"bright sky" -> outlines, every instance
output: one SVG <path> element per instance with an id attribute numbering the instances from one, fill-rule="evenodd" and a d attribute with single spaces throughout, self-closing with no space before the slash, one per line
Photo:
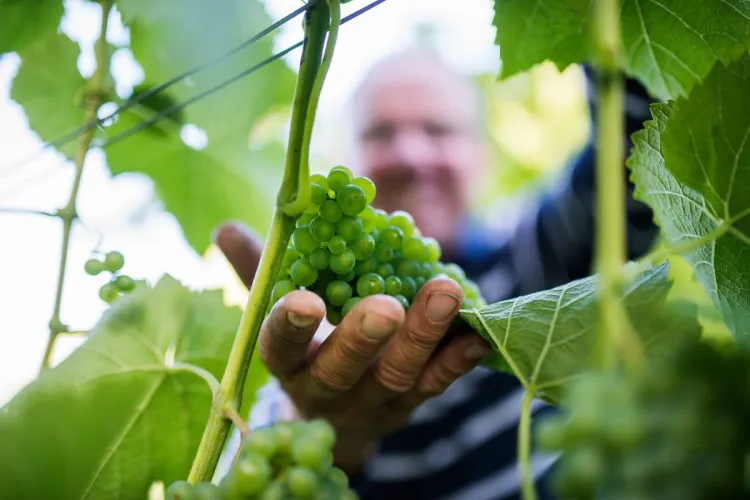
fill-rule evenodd
<path id="1" fill-rule="evenodd" d="M 61 223 L 57 218 L 3 213 L 1 209 L 14 208 L 54 211 L 66 203 L 73 175 L 72 166 L 63 164 L 60 156 L 50 152 L 21 169 L 3 172 L 5 166 L 38 150 L 42 141 L 28 128 L 22 109 L 9 99 L 11 81 L 20 64 L 15 54 L 0 58 L 0 235 L 4 236 L 0 245 L 0 405 L 35 377 L 44 350 L 53 303 L 61 249 Z M 155 282 L 166 272 L 193 288 L 227 288 L 229 299 L 242 304 L 243 292 L 234 280 L 233 273 L 219 254 L 204 260 L 185 243 L 176 220 L 160 208 L 147 179 L 136 175 L 122 175 L 113 181 L 99 152 L 93 150 L 87 161 L 78 200 L 79 213 L 88 230 L 77 224 L 71 239 L 61 320 L 75 329 L 87 329 L 93 326 L 107 306 L 98 299 L 98 289 L 106 278 L 86 276 L 82 266 L 102 236 L 100 250 L 119 249 L 126 257 L 124 272 L 134 277 Z M 493 44 L 492 12 L 490 0 L 390 0 L 341 28 L 336 55 L 321 98 L 319 117 L 322 137 L 339 110 L 336 104 L 346 97 L 367 67 L 377 59 L 413 40 L 416 28 L 426 22 L 440 27 L 439 46 L 448 60 L 467 72 L 499 70 L 499 52 Z M 69 0 L 69 14 L 62 27 L 85 50 L 78 64 L 85 75 L 92 71 L 93 42 L 98 35 L 98 5 Z M 114 61 L 118 86 L 126 87 L 139 79 L 139 69 L 127 55 L 121 53 Z M 300 6 L 299 0 L 275 0 L 265 2 L 275 20 Z M 300 22 L 291 22 L 282 31 L 276 42 L 279 49 L 301 39 Z M 69 339 L 60 343 L 55 360 L 63 359 L 81 340 Z M 127 33 L 115 24 L 109 33 L 110 40 L 127 39 Z M 366 4 L 365 0 L 357 0 L 343 7 L 345 15 Z M 286 60 L 293 66 L 298 63 L 299 53 L 294 51 Z M 148 200 L 153 200 L 146 212 L 141 209 Z M 317 149 L 326 148 L 327 141 L 318 142 Z"/>

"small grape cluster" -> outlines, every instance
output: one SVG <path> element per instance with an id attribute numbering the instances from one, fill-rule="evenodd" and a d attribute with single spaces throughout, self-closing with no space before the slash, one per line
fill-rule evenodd
<path id="1" fill-rule="evenodd" d="M 340 469 L 332 465 L 332 449 L 335 442 L 335 433 L 331 426 L 323 420 L 314 420 L 306 422 L 280 422 L 272 426 L 260 428 L 253 431 L 243 438 L 238 458 L 226 476 L 216 485 L 209 483 L 200 483 L 194 486 L 185 481 L 176 481 L 166 490 L 166 500 L 244 500 L 248 499 L 271 500 L 357 500 L 357 494 L 349 488 L 347 475 Z"/>
<path id="2" fill-rule="evenodd" d="M 699 500 L 718 498 L 750 498 L 745 458 L 750 450 L 750 431 L 745 424 L 750 416 L 750 354 L 742 351 L 723 351 L 705 342 L 691 344 L 667 362 L 655 365 L 638 378 L 620 373 L 604 374 L 582 380 L 569 390 L 565 405 L 571 409 L 570 416 L 557 415 L 541 423 L 538 432 L 539 443 L 547 449 L 564 452 L 553 480 L 560 498 L 622 500 L 640 498 Z"/>
<path id="3" fill-rule="evenodd" d="M 109 272 L 112 278 L 100 288 L 99 295 L 102 300 L 108 303 L 114 302 L 122 293 L 126 293 L 132 291 L 135 286 L 135 282 L 130 276 L 119 273 L 124 265 L 124 257 L 120 252 L 114 251 L 110 251 L 105 255 L 103 260 L 92 258 L 86 261 L 84 268 L 87 274 L 95 277 L 103 272 Z"/>
<path id="4" fill-rule="evenodd" d="M 354 177 L 348 167 L 338 166 L 331 169 L 327 176 L 316 174 L 311 176 L 311 206 L 296 219 L 296 226 L 283 259 L 282 267 L 272 292 L 271 305 L 292 291 L 303 288 L 314 292 L 324 300 L 327 306 L 327 320 L 337 326 L 346 314 L 363 298 L 371 295 L 384 294 L 392 296 L 408 309 L 421 287 L 430 279 L 439 275 L 446 275 L 461 284 L 465 297 L 463 308 L 472 308 L 484 305 L 484 301 L 476 284 L 469 280 L 458 265 L 440 262 L 441 248 L 436 239 L 422 236 L 411 215 L 404 211 L 386 212 L 371 206 L 376 194 L 376 185 L 367 177 Z"/>

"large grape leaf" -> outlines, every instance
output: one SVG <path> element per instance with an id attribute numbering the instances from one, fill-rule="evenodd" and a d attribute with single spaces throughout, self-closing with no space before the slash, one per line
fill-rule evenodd
<path id="1" fill-rule="evenodd" d="M 77 94 L 84 88 L 85 82 L 77 67 L 77 62 L 80 52 L 79 46 L 64 34 L 58 34 L 53 31 L 50 35 L 40 39 L 20 50 L 21 64 L 17 74 L 12 83 L 11 98 L 23 107 L 31 128 L 38 134 L 43 141 L 51 141 L 66 133 L 81 127 L 84 122 L 84 109 L 76 103 Z M 70 155 L 76 146 L 76 140 L 60 148 L 61 152 Z"/>
<path id="2" fill-rule="evenodd" d="M 746 54 L 728 67 L 717 65 L 701 86 L 696 87 L 689 99 L 652 107 L 653 120 L 646 123 L 646 128 L 634 135 L 634 149 L 628 161 L 636 187 L 636 196 L 651 206 L 666 238 L 672 245 L 698 239 L 699 246 L 684 255 L 735 337 L 743 343 L 750 341 L 750 207 L 750 91 L 750 55 Z"/>
<path id="3" fill-rule="evenodd" d="M 48 38 L 56 33 L 64 10 L 63 0 L 2 0 L 0 4 L 0 55 L 6 52 L 19 51 L 31 45 L 41 38 Z"/>
<path id="4" fill-rule="evenodd" d="M 626 72 L 640 80 L 655 97 L 665 99 L 688 95 L 693 86 L 704 79 L 717 60 L 726 63 L 737 57 L 750 46 L 750 2 L 744 0 L 621 0 L 621 20 Z M 591 18 L 590 0 L 495 0 L 494 24 L 497 29 L 496 41 L 502 50 L 503 76 L 509 76 L 524 71 L 545 60 L 552 60 L 562 69 L 572 63 L 587 61 L 589 53 L 587 43 Z"/>
<path id="5" fill-rule="evenodd" d="M 592 357 L 597 323 L 596 288 L 597 278 L 593 276 L 552 289 L 489 305 L 477 310 L 465 310 L 460 313 L 462 318 L 493 345 L 496 351 L 487 364 L 496 369 L 509 372 L 519 377 L 540 398 L 554 404 L 559 404 L 566 384 L 592 371 Z M 668 262 L 640 273 L 626 288 L 623 301 L 633 328 L 639 337 L 647 355 L 653 359 L 670 352 L 677 344 L 699 338 L 700 332 L 695 306 L 681 302 L 668 303 L 666 299 L 671 285 L 668 279 Z"/>
<path id="6" fill-rule="evenodd" d="M 187 146 L 180 138 L 178 125 L 168 120 L 158 123 L 106 148 L 108 164 L 112 173 L 137 172 L 145 174 L 154 182 L 155 189 L 166 209 L 177 218 L 189 243 L 201 254 L 209 245 L 211 234 L 219 223 L 228 220 L 239 220 L 248 224 L 262 234 L 266 231 L 270 222 L 274 196 L 280 181 L 280 172 L 275 168 L 283 158 L 282 152 L 272 146 L 251 153 L 247 150 L 244 155 L 245 162 L 226 160 L 229 153 L 213 147 L 197 150 Z M 121 113 L 116 123 L 107 129 L 112 136 L 136 126 L 151 117 L 156 111 L 145 106 Z"/>
<path id="7" fill-rule="evenodd" d="M 211 402 L 211 392 L 207 383 L 190 369 L 204 369 L 219 378 L 223 372 L 240 316 L 239 309 L 225 307 L 220 291 L 192 292 L 166 276 L 153 288 L 144 288 L 115 302 L 92 332 L 88 340 L 59 365 L 29 385 L 0 411 L 0 489 L 3 497 L 21 500 L 54 499 L 65 500 L 113 498 L 143 500 L 154 481 L 171 481 L 186 477 L 203 431 Z M 265 381 L 261 368 L 251 375 L 245 399 L 248 403 L 258 385 Z"/>

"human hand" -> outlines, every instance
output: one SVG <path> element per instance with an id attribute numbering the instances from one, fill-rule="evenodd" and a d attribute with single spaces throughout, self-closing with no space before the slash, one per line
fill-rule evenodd
<path id="1" fill-rule="evenodd" d="M 440 345 L 463 300 L 461 287 L 453 280 L 438 276 L 422 286 L 407 314 L 395 298 L 383 295 L 370 296 L 359 302 L 325 341 L 318 345 L 311 342 L 326 313 L 325 304 L 319 296 L 309 291 L 295 291 L 282 298 L 274 307 L 262 327 L 259 340 L 261 357 L 294 404 L 301 419 L 324 418 L 335 427 L 338 439 L 334 452 L 336 465 L 350 473 L 357 472 L 378 441 L 407 422 L 412 411 L 425 401 L 442 393 L 458 378 L 473 369 L 490 350 L 488 343 L 474 332 L 464 331 Z M 261 247 L 257 240 L 239 225 L 223 225 L 217 233 L 216 241 L 247 287 L 251 285 Z"/>

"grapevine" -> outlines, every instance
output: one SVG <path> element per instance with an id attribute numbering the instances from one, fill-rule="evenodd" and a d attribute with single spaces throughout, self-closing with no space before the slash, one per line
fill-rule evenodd
<path id="1" fill-rule="evenodd" d="M 119 251 L 111 251 L 106 253 L 103 260 L 93 257 L 85 262 L 84 266 L 85 272 L 93 277 L 105 272 L 110 274 L 110 280 L 102 285 L 99 291 L 99 296 L 104 302 L 111 303 L 123 294 L 133 291 L 135 287 L 135 281 L 129 276 L 120 272 L 124 265 L 124 257 Z"/>

